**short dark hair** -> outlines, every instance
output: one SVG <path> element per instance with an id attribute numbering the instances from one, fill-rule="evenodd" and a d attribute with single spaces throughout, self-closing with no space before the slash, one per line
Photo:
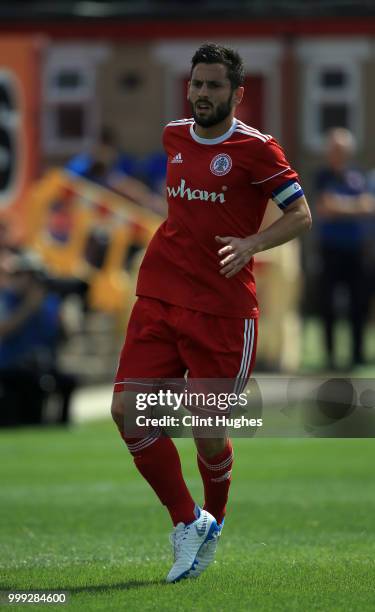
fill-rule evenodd
<path id="1" fill-rule="evenodd" d="M 240 86 L 243 85 L 245 76 L 243 61 L 239 53 L 228 47 L 226 47 L 213 43 L 207 43 L 202 45 L 195 53 L 192 59 L 192 64 L 191 73 L 198 63 L 214 64 L 215 63 L 223 64 L 227 69 L 227 74 L 229 81 L 230 79 L 232 89 L 235 89 Z"/>

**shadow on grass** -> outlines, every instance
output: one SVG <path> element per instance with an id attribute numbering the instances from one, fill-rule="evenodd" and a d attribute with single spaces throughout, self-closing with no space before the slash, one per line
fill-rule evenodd
<path id="1" fill-rule="evenodd" d="M 158 585 L 156 586 L 168 585 L 164 580 L 130 580 L 127 582 L 103 585 L 96 585 L 84 587 L 85 586 L 69 587 L 62 587 L 62 586 L 54 588 L 55 591 L 64 590 L 72 594 L 85 593 L 105 592 L 114 590 L 119 591 L 135 589 L 145 587 L 153 586 Z"/>
<path id="2" fill-rule="evenodd" d="M 123 591 L 156 585 L 159 586 L 170 586 L 163 580 L 129 580 L 131 581 L 120 583 L 95 585 L 84 587 L 86 586 L 69 586 L 63 585 L 47 587 L 43 586 L 43 592 L 64 592 L 68 594 L 93 593 L 104 593 L 110 591 Z M 1 590 L 12 592 L 19 591 L 22 589 L 16 589 L 5 585 L 1 587 Z M 41 591 L 41 589 L 35 587 L 29 589 L 31 592 L 36 591 Z"/>

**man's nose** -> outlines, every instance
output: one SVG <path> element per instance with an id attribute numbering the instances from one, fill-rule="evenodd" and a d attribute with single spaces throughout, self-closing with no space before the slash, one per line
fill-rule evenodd
<path id="1" fill-rule="evenodd" d="M 208 88 L 206 83 L 202 83 L 198 91 L 200 96 L 208 96 Z"/>

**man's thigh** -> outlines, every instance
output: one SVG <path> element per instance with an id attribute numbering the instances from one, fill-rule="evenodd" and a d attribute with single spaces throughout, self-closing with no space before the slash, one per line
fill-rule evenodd
<path id="1" fill-rule="evenodd" d="M 182 360 L 177 347 L 176 335 L 173 323 L 174 312 L 172 306 L 158 300 L 149 298 L 139 298 L 134 307 L 129 322 L 125 341 L 121 352 L 115 380 L 114 392 L 121 392 L 127 390 L 139 391 L 155 385 L 155 381 L 159 380 L 179 378 L 184 376 L 186 367 Z"/>
<path id="2" fill-rule="evenodd" d="M 224 449 L 227 439 L 226 425 L 216 418 L 230 415 L 239 405 L 243 406 L 243 394 L 255 362 L 257 339 L 257 319 L 244 319 L 212 316 L 201 313 L 188 313 L 184 325 L 185 332 L 180 347 L 182 356 L 188 367 L 187 390 L 190 404 L 185 407 L 198 417 L 193 428 L 193 433 L 199 452 L 206 456 L 212 456 Z"/>
<path id="3" fill-rule="evenodd" d="M 200 379 L 213 379 L 232 380 L 234 392 L 241 392 L 247 381 L 255 364 L 258 325 L 256 319 L 248 319 L 221 317 L 191 311 L 187 315 L 184 325 L 183 335 L 179 344 L 180 353 L 189 370 L 189 378 Z"/>

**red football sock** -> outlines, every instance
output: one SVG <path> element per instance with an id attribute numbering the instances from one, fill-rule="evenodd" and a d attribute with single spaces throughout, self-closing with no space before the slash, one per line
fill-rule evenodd
<path id="1" fill-rule="evenodd" d="M 198 466 L 203 481 L 205 501 L 204 508 L 214 516 L 220 525 L 225 515 L 226 506 L 231 480 L 231 474 L 233 462 L 233 448 L 229 439 L 224 450 L 214 457 L 205 458 L 201 455 L 197 455 Z"/>
<path id="2" fill-rule="evenodd" d="M 168 437 L 159 437 L 155 438 L 151 436 L 141 439 L 132 439 L 123 437 L 133 457 L 134 462 L 138 470 L 154 490 L 162 503 L 167 507 L 174 525 L 180 522 L 187 524 L 195 520 L 195 504 L 183 478 L 179 454 L 172 440 Z"/>

